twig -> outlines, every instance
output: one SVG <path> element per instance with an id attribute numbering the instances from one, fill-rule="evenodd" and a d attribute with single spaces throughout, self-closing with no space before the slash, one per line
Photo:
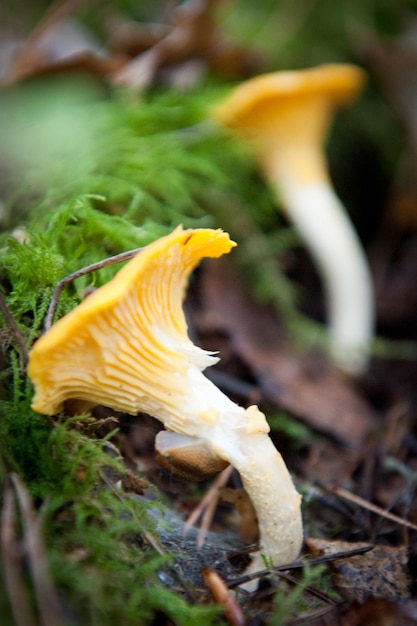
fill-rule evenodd
<path id="1" fill-rule="evenodd" d="M 206 518 L 205 512 L 210 506 L 210 505 L 214 499 L 214 508 L 218 501 L 218 489 L 226 484 L 233 470 L 233 466 L 229 466 L 224 469 L 214 481 L 204 496 L 200 501 L 186 521 L 184 525 L 183 533 L 185 536 L 192 526 L 196 524 L 197 521 L 203 514 L 205 519 L 203 526 L 197 540 L 197 545 L 201 547 L 204 541 L 205 535 L 212 518 L 213 508 L 210 509 L 210 516 Z"/>
<path id="2" fill-rule="evenodd" d="M 26 364 L 28 359 L 28 352 L 24 338 L 18 326 L 5 301 L 2 294 L 0 292 L 0 310 L 5 318 L 11 330 L 16 342 L 20 349 L 23 362 L 23 368 Z"/>
<path id="3" fill-rule="evenodd" d="M 59 298 L 64 287 L 69 283 L 78 278 L 87 274 L 111 265 L 119 263 L 131 259 L 144 248 L 142 247 L 134 249 L 110 257 L 82 268 L 66 276 L 57 283 L 54 291 L 45 317 L 44 326 L 44 332 L 48 331 L 52 324 Z"/>
<path id="4" fill-rule="evenodd" d="M 23 579 L 22 566 L 22 558 L 23 554 L 20 543 L 17 538 L 16 533 L 16 519 L 12 488 L 9 482 L 5 487 L 3 499 L 3 507 L 1 523 L 1 551 L 3 558 L 5 582 L 13 616 L 16 626 L 36 626 L 35 620 L 28 599 Z"/>
<path id="5" fill-rule="evenodd" d="M 251 581 L 268 575 L 290 570 L 302 569 L 307 566 L 310 567 L 338 560 L 344 559 L 363 554 L 373 549 L 374 545 L 366 545 L 350 550 L 318 557 L 313 559 L 305 560 L 298 560 L 291 563 L 276 567 L 259 571 L 252 574 L 248 574 L 228 582 L 228 587 L 232 589 Z"/>
<path id="6" fill-rule="evenodd" d="M 30 496 L 21 478 L 16 474 L 11 474 L 10 478 L 22 516 L 24 545 L 31 573 L 32 581 L 38 606 L 42 626 L 60 626 L 65 623 L 63 612 L 49 574 L 47 557 L 40 533 L 40 518 L 36 516 Z"/>
<path id="7" fill-rule="evenodd" d="M 291 626 L 297 626 L 301 624 L 307 624 L 310 626 L 315 623 L 322 624 L 322 623 L 327 624 L 335 623 L 334 618 L 332 623 L 329 619 L 321 619 L 323 618 L 327 618 L 331 615 L 336 611 L 338 605 L 326 605 L 316 609 L 312 609 L 302 613 L 292 620 L 291 621 Z"/>
<path id="8" fill-rule="evenodd" d="M 334 606 L 338 604 L 338 602 L 327 594 L 323 592 L 311 585 L 306 585 L 303 589 L 304 591 L 326 603 Z M 285 580 L 290 584 L 295 586 L 300 584 L 300 581 L 286 572 L 277 571 L 276 574 L 281 578 Z"/>
<path id="9" fill-rule="evenodd" d="M 329 491 L 355 504 L 398 524 L 402 525 L 414 530 L 417 530 L 417 525 L 414 524 L 364 499 L 356 495 L 341 487 L 336 487 L 329 489 Z"/>
<path id="10" fill-rule="evenodd" d="M 200 527 L 198 532 L 196 545 L 200 549 L 204 544 L 205 540 L 213 519 L 219 500 L 219 490 L 217 486 L 216 492 L 212 494 L 212 497 L 208 503 L 203 513 Z M 221 480 L 223 485 L 226 481 L 227 483 L 228 476 L 225 481 Z M 225 470 L 228 470 L 230 466 Z"/>

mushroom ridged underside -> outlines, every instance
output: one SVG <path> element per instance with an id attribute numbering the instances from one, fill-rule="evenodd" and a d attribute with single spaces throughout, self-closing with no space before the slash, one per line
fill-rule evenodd
<path id="1" fill-rule="evenodd" d="M 85 400 L 133 414 L 143 411 L 153 414 L 164 405 L 174 420 L 184 394 L 187 369 L 191 363 L 201 370 L 217 360 L 211 354 L 195 346 L 188 337 L 182 305 L 189 275 L 203 257 L 217 257 L 228 252 L 235 245 L 224 231 L 208 229 L 178 229 L 149 245 L 120 270 L 112 280 L 92 294 L 74 310 L 60 320 L 34 344 L 29 357 L 28 373 L 36 389 L 32 405 L 35 411 L 51 415 L 62 410 L 64 401 L 68 399 Z"/>

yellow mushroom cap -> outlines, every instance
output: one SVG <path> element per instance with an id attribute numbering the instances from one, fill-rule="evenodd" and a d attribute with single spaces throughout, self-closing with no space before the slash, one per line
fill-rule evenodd
<path id="1" fill-rule="evenodd" d="M 185 373 L 191 362 L 202 369 L 218 360 L 209 353 L 195 346 L 188 337 L 182 304 L 189 275 L 203 257 L 217 257 L 228 252 L 236 244 L 220 229 L 178 229 L 149 245 L 121 269 L 111 281 L 92 294 L 75 309 L 52 326 L 50 330 L 35 343 L 29 355 L 28 373 L 36 388 L 32 408 L 39 413 L 53 414 L 62 410 L 64 401 L 68 399 L 84 400 L 134 414 L 140 410 L 155 414 L 161 403 L 175 414 L 185 388 Z"/>
<path id="2" fill-rule="evenodd" d="M 341 105 L 348 102 L 357 94 L 364 84 L 366 75 L 362 69 L 354 65 L 348 64 L 326 64 L 303 70 L 282 71 L 261 75 L 246 81 L 236 88 L 226 100 L 213 109 L 213 117 L 223 124 L 235 128 L 249 128 L 253 125 L 258 126 L 262 121 L 264 111 L 276 113 L 276 107 L 280 105 L 293 106 L 296 102 L 313 97 L 320 96 L 334 105 Z"/>
<path id="3" fill-rule="evenodd" d="M 312 183 L 320 179 L 327 179 L 327 173 L 324 161 L 323 145 L 335 107 L 345 104 L 355 96 L 363 85 L 366 75 L 362 68 L 349 64 L 327 64 L 303 70 L 280 71 L 259 76 L 246 81 L 232 91 L 230 95 L 213 109 L 212 116 L 216 121 L 238 132 L 253 143 L 262 168 L 267 179 L 275 185 L 279 179 L 279 187 L 286 181 L 295 178 L 304 182 Z"/>

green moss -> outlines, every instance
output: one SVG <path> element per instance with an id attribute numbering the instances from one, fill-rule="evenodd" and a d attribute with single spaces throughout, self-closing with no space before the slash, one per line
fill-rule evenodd
<path id="1" fill-rule="evenodd" d="M 143 534 L 152 530 L 153 526 L 147 511 L 153 504 L 120 497 L 103 482 L 102 475 L 108 471 L 123 473 L 122 461 L 105 454 L 103 441 L 89 439 L 73 429 L 70 421 L 52 425 L 45 417 L 35 414 L 22 402 L 18 404 L 3 402 L 0 426 L 0 450 L 3 463 L 2 484 L 5 479 L 5 468 L 17 472 L 29 487 L 35 502 L 42 503 L 43 537 L 54 582 L 72 618 L 67 623 L 78 625 L 149 624 L 156 612 L 160 611 L 174 620 L 176 624 L 210 624 L 218 611 L 215 607 L 199 607 L 191 605 L 178 592 L 174 593 L 162 587 L 157 572 L 170 566 L 171 556 L 159 557 L 142 541 Z M 8 605 L 5 598 L 1 597 L 0 604 Z"/>
<path id="2" fill-rule="evenodd" d="M 107 453 L 105 441 L 85 437 L 77 426 L 82 424 L 82 418 L 52 422 L 30 410 L 31 389 L 27 379 L 20 374 L 17 356 L 11 353 L 11 386 L 8 400 L 3 400 L 0 406 L 0 487 L 4 486 L 8 472 L 12 471 L 20 475 L 30 491 L 35 503 L 42 505 L 42 533 L 54 582 L 70 615 L 68 624 L 86 625 L 149 624 L 156 612 L 160 611 L 174 620 L 176 624 L 210 624 L 218 611 L 215 606 L 201 607 L 191 605 L 178 591 L 174 593 L 163 587 L 158 578 L 158 571 L 169 568 L 171 556 L 159 557 L 143 539 L 145 533 L 154 531 L 148 510 L 161 504 L 135 500 L 117 493 L 102 479 L 110 472 L 112 476 L 122 475 L 124 467 L 121 459 Z M 8 611 L 4 585 L 1 586 L 0 605 Z"/>

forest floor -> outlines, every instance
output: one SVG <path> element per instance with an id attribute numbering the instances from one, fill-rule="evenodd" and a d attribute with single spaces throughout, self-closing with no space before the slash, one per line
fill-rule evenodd
<path id="1" fill-rule="evenodd" d="M 191 2 L 164 14 L 164 24 L 137 24 L 114 13 L 105 55 L 86 38 L 83 53 L 64 55 L 64 40 L 74 47 L 83 29 L 73 31 L 74 2 L 57 2 L 1 69 L 0 113 L 2 117 L 0 168 L 1 209 L 0 288 L 0 411 L 1 563 L 0 623 L 17 626 L 246 625 L 304 624 L 353 626 L 417 624 L 417 392 L 417 205 L 411 156 L 389 174 L 376 155 L 368 120 L 390 106 L 408 134 L 406 154 L 413 155 L 414 113 L 409 79 L 413 56 L 398 40 L 392 49 L 382 41 L 372 41 L 360 60 L 375 80 L 357 113 L 336 123 L 330 156 L 339 160 L 332 168 L 366 249 L 374 285 L 377 333 L 366 368 L 355 376 L 341 372 L 327 353 L 325 304 L 320 278 L 296 234 L 280 212 L 249 150 L 206 123 L 207 96 L 212 103 L 230 88 L 230 83 L 264 70 L 264 59 L 253 48 L 234 43 L 214 17 L 209 2 Z M 68 276 L 57 304 L 56 318 L 70 312 L 90 291 L 110 280 L 119 267 L 106 263 L 107 257 L 146 245 L 178 226 L 225 228 L 238 243 L 235 255 L 204 261 L 191 280 L 184 306 L 191 339 L 200 347 L 217 353 L 221 360 L 205 374 L 228 396 L 242 406 L 258 405 L 267 416 L 272 440 L 284 458 L 302 498 L 304 541 L 299 559 L 282 567 L 268 567 L 251 578 L 259 584 L 248 593 L 245 569 L 258 542 L 257 520 L 236 470 L 228 468 L 213 479 L 197 483 L 179 478 L 159 465 L 153 444 L 162 424 L 149 414 L 130 415 L 99 405 L 80 415 L 68 405 L 60 415 L 42 416 L 30 409 L 34 390 L 26 372 L 28 353 L 41 332 L 56 286 Z M 104 261 L 100 271 L 91 264 Z"/>

